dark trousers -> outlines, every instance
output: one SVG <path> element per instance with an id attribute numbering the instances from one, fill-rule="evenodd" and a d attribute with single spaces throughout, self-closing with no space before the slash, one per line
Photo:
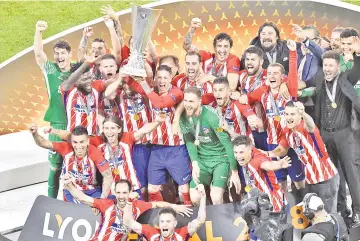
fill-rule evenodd
<path id="1" fill-rule="evenodd" d="M 356 161 L 355 154 L 354 141 L 354 137 L 353 133 L 349 127 L 335 132 L 328 132 L 324 130 L 321 130 L 321 135 L 325 144 L 330 157 L 336 167 L 339 161 L 343 171 L 345 180 L 348 185 L 350 193 L 352 199 L 353 207 L 354 211 L 360 212 L 360 179 L 359 175 L 360 171 L 360 163 Z"/>

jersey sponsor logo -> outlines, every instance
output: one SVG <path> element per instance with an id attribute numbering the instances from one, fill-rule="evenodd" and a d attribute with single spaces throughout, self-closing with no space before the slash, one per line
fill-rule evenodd
<path id="1" fill-rule="evenodd" d="M 122 233 L 124 234 L 128 233 L 128 232 L 125 226 L 120 223 L 118 223 L 114 222 L 111 226 L 111 230 L 118 233 Z"/>
<path id="2" fill-rule="evenodd" d="M 90 179 L 90 175 L 88 174 L 79 173 L 78 171 L 72 170 L 70 171 L 70 175 L 76 179 L 80 179 L 83 183 L 88 183 L 89 179 Z"/>
<path id="3" fill-rule="evenodd" d="M 273 117 L 276 115 L 275 111 L 271 110 L 273 109 L 268 109 L 267 108 L 266 113 L 267 116 L 272 118 Z M 283 107 L 279 107 L 279 115 L 281 116 L 285 115 L 285 108 Z"/>
<path id="4" fill-rule="evenodd" d="M 207 134 L 210 132 L 209 128 L 208 127 L 204 127 L 202 128 L 204 133 Z"/>
<path id="5" fill-rule="evenodd" d="M 230 119 L 232 115 L 232 110 L 229 108 L 227 108 L 225 112 L 225 118 Z"/>
<path id="6" fill-rule="evenodd" d="M 75 112 L 82 113 L 87 113 L 87 107 L 84 105 L 75 104 L 74 108 Z M 95 110 L 95 105 L 92 101 L 92 105 L 90 106 L 91 110 L 91 112 L 94 112 Z"/>
<path id="7" fill-rule="evenodd" d="M 204 136 L 199 136 L 199 141 L 203 143 L 210 143 L 212 141 L 210 137 Z"/>

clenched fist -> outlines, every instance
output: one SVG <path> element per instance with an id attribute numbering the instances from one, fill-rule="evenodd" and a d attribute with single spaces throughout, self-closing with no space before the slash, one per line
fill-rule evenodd
<path id="1" fill-rule="evenodd" d="M 43 21 L 38 21 L 36 24 L 36 31 L 42 32 L 46 30 L 48 27 L 48 26 L 47 22 Z"/>
<path id="2" fill-rule="evenodd" d="M 197 18 L 193 18 L 191 22 L 190 29 L 193 31 L 197 30 L 196 29 L 201 27 L 202 25 L 201 19 Z"/>

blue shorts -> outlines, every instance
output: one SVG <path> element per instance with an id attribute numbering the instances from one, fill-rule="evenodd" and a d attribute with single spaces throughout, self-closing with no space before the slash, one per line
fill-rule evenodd
<path id="1" fill-rule="evenodd" d="M 133 146 L 132 158 L 133 162 L 136 172 L 137 177 L 141 185 L 141 187 L 146 187 L 148 183 L 148 178 L 147 173 L 151 151 L 151 145 L 141 144 L 137 144 Z"/>
<path id="2" fill-rule="evenodd" d="M 168 171 L 171 176 L 178 185 L 182 185 L 190 182 L 191 178 L 190 159 L 185 145 L 177 146 L 171 146 L 153 145 L 150 158 L 148 170 L 148 180 L 149 184 L 156 185 L 161 185 L 166 183 L 166 171 Z"/>
<path id="3" fill-rule="evenodd" d="M 255 147 L 262 150 L 267 150 L 268 146 L 267 141 L 267 132 L 262 132 L 252 131 L 253 137 L 254 137 Z"/>
<path id="4" fill-rule="evenodd" d="M 100 198 L 101 196 L 101 192 L 100 188 L 96 188 L 91 190 L 83 191 L 84 194 L 93 198 Z M 71 194 L 68 190 L 64 189 L 63 191 L 63 195 L 64 201 L 74 203 L 81 203 L 71 195 Z"/>
<path id="5" fill-rule="evenodd" d="M 278 181 L 282 182 L 287 180 L 287 175 L 289 175 L 292 181 L 297 182 L 299 182 L 305 180 L 304 167 L 302 163 L 299 159 L 295 151 L 291 148 L 288 151 L 287 156 L 291 158 L 291 166 L 286 169 L 282 169 L 275 171 L 276 176 Z M 275 149 L 278 145 L 274 144 L 269 144 L 268 147 L 268 151 L 271 151 Z"/>

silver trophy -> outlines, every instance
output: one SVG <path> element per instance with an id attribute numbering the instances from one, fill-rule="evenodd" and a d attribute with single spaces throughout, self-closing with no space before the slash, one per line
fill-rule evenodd
<path id="1" fill-rule="evenodd" d="M 130 45 L 131 51 L 128 63 L 120 70 L 121 73 L 134 76 L 146 77 L 144 54 L 145 47 L 146 47 L 149 40 L 159 17 L 162 10 L 160 9 L 154 9 L 139 7 L 141 6 L 132 5 L 132 28 L 133 42 L 131 47 Z"/>

